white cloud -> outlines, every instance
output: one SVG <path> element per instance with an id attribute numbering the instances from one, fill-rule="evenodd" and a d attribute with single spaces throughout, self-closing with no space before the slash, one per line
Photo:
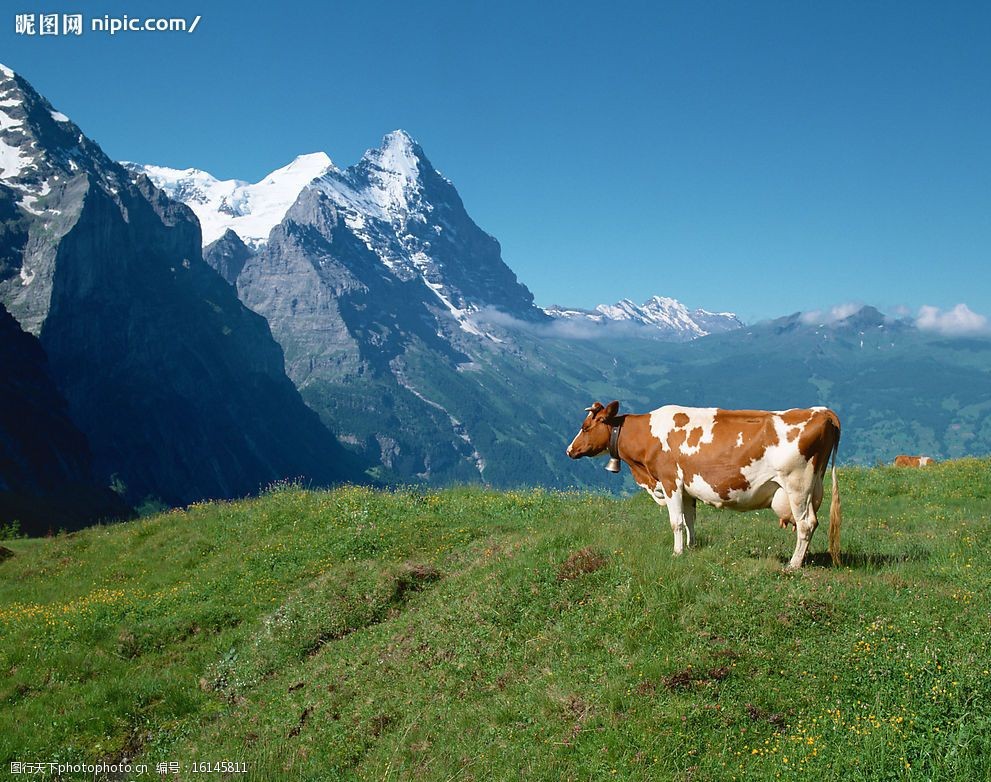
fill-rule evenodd
<path id="1" fill-rule="evenodd" d="M 964 303 L 960 303 L 951 309 L 944 311 L 937 307 L 929 305 L 922 306 L 916 319 L 915 324 L 919 329 L 935 331 L 945 335 L 960 335 L 984 333 L 991 331 L 989 321 L 987 317 L 973 311 Z"/>
<path id="2" fill-rule="evenodd" d="M 856 302 L 850 302 L 837 305 L 828 310 L 815 310 L 802 313 L 801 318 L 802 322 L 808 325 L 829 325 L 838 322 L 847 318 L 858 312 L 863 308 L 863 304 Z"/>

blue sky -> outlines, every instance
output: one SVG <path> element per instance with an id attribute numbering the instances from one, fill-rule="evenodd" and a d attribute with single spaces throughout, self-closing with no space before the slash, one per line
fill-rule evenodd
<path id="1" fill-rule="evenodd" d="M 22 74 L 115 158 L 208 170 L 218 176 L 255 180 L 301 153 L 324 149 L 339 165 L 349 165 L 390 130 L 403 127 L 418 139 L 436 167 L 455 182 L 474 220 L 502 242 L 504 259 L 542 302 L 585 306 L 660 293 L 711 309 L 736 311 L 749 320 L 858 300 L 885 308 L 957 305 L 991 313 L 991 4 L 714 2 L 675 3 L 484 2 L 304 2 L 255 6 L 221 2 L 108 2 L 22 4 L 0 14 L 0 60 Z M 203 16 L 195 33 L 122 33 L 112 37 L 88 31 L 90 17 L 122 15 Z M 14 12 L 83 12 L 88 30 L 79 38 L 17 36 Z"/>

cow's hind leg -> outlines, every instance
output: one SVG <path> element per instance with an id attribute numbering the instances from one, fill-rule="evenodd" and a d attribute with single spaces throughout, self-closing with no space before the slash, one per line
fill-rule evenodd
<path id="1" fill-rule="evenodd" d="M 789 570 L 801 568 L 803 564 L 812 536 L 818 524 L 815 510 L 812 500 L 812 486 L 801 488 L 805 490 L 789 490 L 789 498 L 793 517 L 796 528 L 796 547 L 792 557 L 787 567 Z"/>
<path id="2" fill-rule="evenodd" d="M 697 502 L 695 497 L 685 495 L 683 502 L 683 513 L 685 525 L 686 541 L 685 543 L 686 547 L 691 548 L 697 545 L 697 540 L 695 535 L 694 526 L 696 515 Z"/>
<path id="3" fill-rule="evenodd" d="M 673 554 L 678 555 L 682 554 L 684 549 L 684 533 L 686 525 L 684 510 L 684 498 L 680 487 L 667 500 L 667 507 L 669 514 L 670 522 L 674 537 L 674 545 Z"/>

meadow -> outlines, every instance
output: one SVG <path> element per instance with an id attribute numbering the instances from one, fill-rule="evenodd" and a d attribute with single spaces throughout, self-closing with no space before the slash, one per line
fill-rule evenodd
<path id="1" fill-rule="evenodd" d="M 420 780 L 983 780 L 991 778 L 991 602 L 988 592 L 991 460 L 966 459 L 922 469 L 842 468 L 843 565 L 831 567 L 821 524 L 801 573 L 782 571 L 795 541 L 769 511 L 742 514 L 699 507 L 699 547 L 675 559 L 668 520 L 644 494 L 622 499 L 576 492 L 343 488 L 319 492 L 284 483 L 251 500 L 201 504 L 130 522 L 45 538 L 2 541 L 10 553 L 0 563 L 0 767 L 6 775 L 12 762 L 175 762 L 181 779 Z M 200 763 L 241 763 L 246 773 L 204 772 Z"/>

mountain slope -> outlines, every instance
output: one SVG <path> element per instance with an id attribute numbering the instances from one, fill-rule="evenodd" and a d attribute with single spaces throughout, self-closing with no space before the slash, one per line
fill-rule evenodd
<path id="1" fill-rule="evenodd" d="M 557 485 L 576 483 L 571 464 L 544 451 L 562 422 L 555 413 L 512 421 L 524 385 L 544 381 L 545 364 L 532 356 L 510 328 L 489 321 L 485 315 L 497 310 L 511 323 L 539 329 L 551 324 L 499 256 L 498 244 L 471 222 L 453 186 L 432 169 L 421 149 L 404 134 L 393 133 L 344 174 L 329 174 L 304 190 L 284 220 L 246 262 L 237 280 L 238 295 L 250 308 L 266 317 L 286 354 L 287 371 L 309 404 L 359 453 L 382 464 L 380 475 L 384 480 L 440 483 L 481 480 L 503 486 L 524 482 Z M 576 402 L 579 397 L 555 381 L 554 392 Z"/>
<path id="2" fill-rule="evenodd" d="M 69 402 L 71 416 L 90 441 L 98 476 L 118 475 L 134 502 L 150 495 L 173 505 L 209 497 L 232 497 L 252 493 L 271 481 L 296 476 L 324 484 L 358 476 L 348 456 L 302 401 L 284 373 L 282 354 L 265 321 L 240 304 L 229 285 L 202 261 L 200 228 L 190 208 L 168 198 L 143 175 L 133 178 L 20 78 L 6 70 L 0 80 L 0 99 L 6 119 L 0 137 L 5 163 L 0 176 L 0 215 L 13 215 L 14 227 L 6 232 L 0 276 L 0 299 L 27 330 L 38 335 L 47 354 L 55 381 Z"/>
<path id="3" fill-rule="evenodd" d="M 22 331 L 15 321 L 0 304 L 0 461 L 0 527 L 18 522 L 22 533 L 36 535 L 60 529 L 74 529 L 95 521 L 129 517 L 130 510 L 118 496 L 95 480 L 92 469 L 92 457 L 85 437 L 69 419 L 67 403 L 58 392 L 50 375 L 45 355 L 36 338 Z"/>
<path id="4" fill-rule="evenodd" d="M 203 252 L 204 261 L 215 270 L 229 285 L 236 286 L 237 279 L 253 252 L 242 240 L 236 232 L 228 228 L 221 237 L 204 247 Z"/>
<path id="5" fill-rule="evenodd" d="M 414 346 L 420 346 L 443 363 L 468 360 L 438 332 L 437 313 L 426 304 L 436 299 L 420 277 L 402 279 L 394 275 L 347 225 L 323 190 L 307 189 L 273 233 L 269 242 L 247 261 L 237 280 L 238 293 L 246 305 L 266 318 L 285 352 L 286 370 L 311 405 L 354 447 L 382 464 L 394 480 L 441 475 L 453 480 L 478 478 L 471 464 L 471 448 L 463 439 L 450 436 L 451 426 L 445 414 L 403 386 L 393 363 Z"/>

